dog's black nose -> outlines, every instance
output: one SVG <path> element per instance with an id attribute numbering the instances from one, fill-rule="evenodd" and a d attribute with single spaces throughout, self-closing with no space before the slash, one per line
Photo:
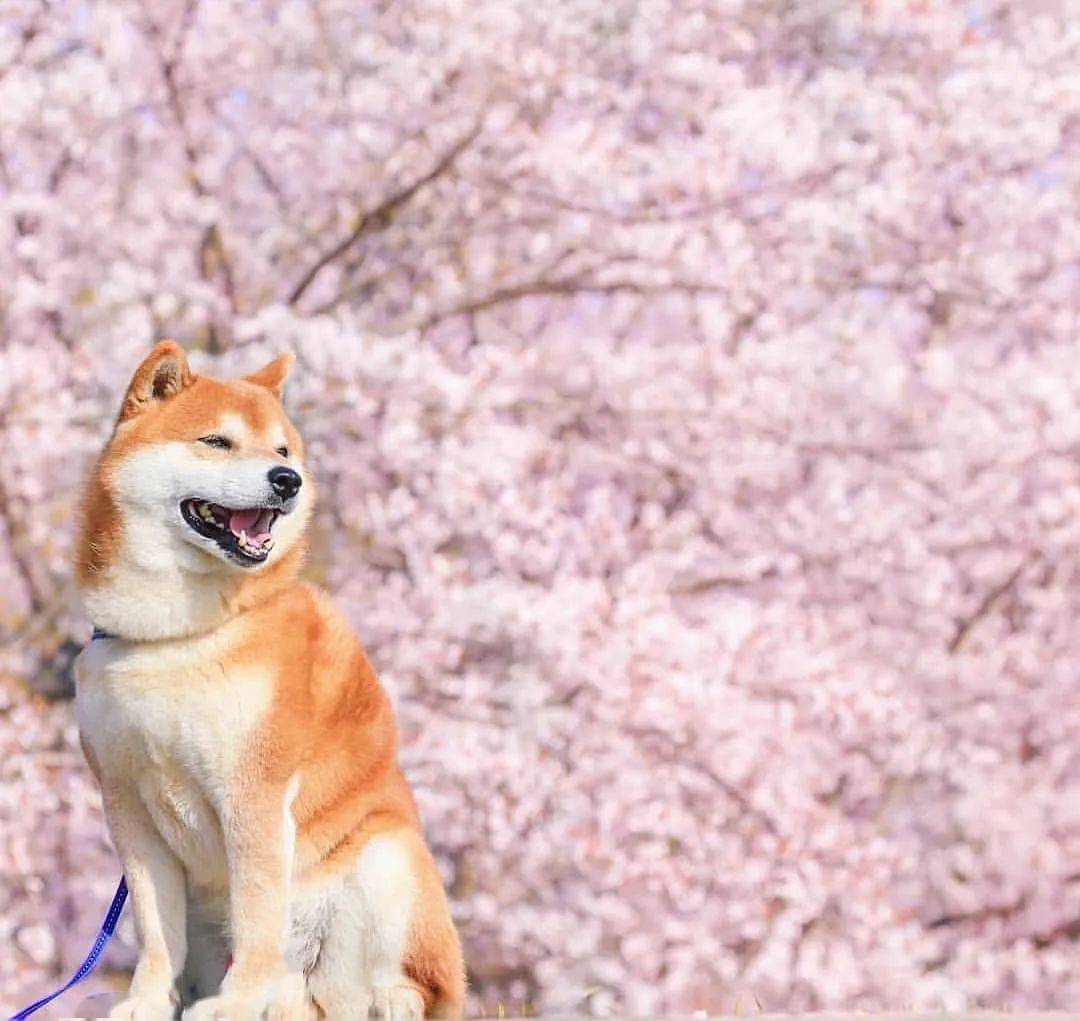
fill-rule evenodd
<path id="1" fill-rule="evenodd" d="M 290 499 L 301 489 L 302 481 L 300 474 L 291 468 L 283 467 L 273 467 L 268 474 L 268 478 L 275 493 L 284 499 Z"/>

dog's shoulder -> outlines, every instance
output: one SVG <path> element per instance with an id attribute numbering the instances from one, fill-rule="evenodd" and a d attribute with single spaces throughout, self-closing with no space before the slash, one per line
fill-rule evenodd
<path id="1" fill-rule="evenodd" d="M 246 640 L 235 648 L 229 661 L 233 665 L 270 662 L 275 676 L 275 705 L 270 722 L 279 733 L 286 731 L 305 744 L 323 747 L 333 746 L 340 738 L 352 744 L 359 735 L 378 736 L 380 744 L 394 742 L 391 706 L 375 671 L 349 621 L 326 593 L 312 585 L 300 584 L 250 612 Z"/>

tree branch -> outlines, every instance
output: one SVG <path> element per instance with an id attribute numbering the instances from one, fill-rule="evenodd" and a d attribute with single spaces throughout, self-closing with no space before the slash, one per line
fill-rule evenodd
<path id="1" fill-rule="evenodd" d="M 194 194 L 201 198 L 212 194 L 198 172 L 198 154 L 177 74 L 185 43 L 198 10 L 199 0 L 186 0 L 176 38 L 167 56 L 161 30 L 147 13 L 147 33 L 153 41 L 155 54 L 166 90 L 169 108 L 179 131 L 187 164 L 189 181 Z M 216 274 L 220 274 L 222 286 L 231 311 L 235 314 L 238 306 L 236 286 L 231 257 L 219 224 L 211 223 L 204 228 L 195 259 L 200 275 L 206 283 L 211 284 Z M 210 322 L 210 346 L 214 351 L 220 347 L 215 326 Z"/>
<path id="2" fill-rule="evenodd" d="M 450 308 L 432 313 L 420 326 L 426 330 L 443 320 L 461 315 L 472 315 L 499 305 L 534 296 L 550 295 L 557 296 L 571 296 L 579 294 L 607 294 L 626 293 L 641 294 L 672 293 L 721 295 L 727 293 L 726 289 L 717 285 L 693 281 L 675 281 L 664 284 L 648 283 L 629 280 L 619 280 L 602 282 L 592 281 L 575 277 L 531 281 L 499 289 L 483 297 L 466 301 Z"/>
<path id="3" fill-rule="evenodd" d="M 349 234 L 317 258 L 303 274 L 288 296 L 287 304 L 293 307 L 297 304 L 324 268 L 344 255 L 367 231 L 384 229 L 399 208 L 406 204 L 421 190 L 448 171 L 462 153 L 478 136 L 482 125 L 478 122 L 443 154 L 428 172 L 399 191 L 389 196 L 371 210 L 359 213 Z"/>
<path id="4" fill-rule="evenodd" d="M 1000 599 L 1010 591 L 1033 558 L 1029 555 L 1006 578 L 988 592 L 973 613 L 958 622 L 954 635 L 947 647 L 949 654 L 956 654 L 975 626 L 991 612 Z"/>

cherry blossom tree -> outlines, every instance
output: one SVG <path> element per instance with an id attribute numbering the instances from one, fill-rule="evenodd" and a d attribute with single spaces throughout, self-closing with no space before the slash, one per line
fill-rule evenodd
<path id="1" fill-rule="evenodd" d="M 764 1008 L 1067 1007 L 1080 999 L 1080 685 L 1080 572 L 1080 366 L 1076 294 L 1080 273 L 1080 25 L 1063 4 L 731 0 L 520 0 L 19 2 L 0 19 L 0 617 L 0 1000 L 45 987 L 82 956 L 117 874 L 70 714 L 70 662 L 90 630 L 71 597 L 68 564 L 79 477 L 107 433 L 125 377 L 153 339 L 178 336 L 206 372 L 245 372 L 284 348 L 299 354 L 288 406 L 306 434 L 322 497 L 309 573 L 344 605 L 397 702 L 403 750 L 466 942 L 476 1007 L 642 1013 Z"/>

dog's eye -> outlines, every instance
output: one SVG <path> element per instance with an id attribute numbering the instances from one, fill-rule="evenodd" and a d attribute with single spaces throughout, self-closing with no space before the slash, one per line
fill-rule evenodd
<path id="1" fill-rule="evenodd" d="M 276 453 L 280 455 L 281 457 L 286 458 L 289 456 L 289 451 L 287 447 L 283 446 L 276 449 Z"/>
<path id="2" fill-rule="evenodd" d="M 223 449 L 227 450 L 233 447 L 232 441 L 226 437 L 218 434 L 211 434 L 206 436 L 200 437 L 199 442 L 215 448 Z"/>

